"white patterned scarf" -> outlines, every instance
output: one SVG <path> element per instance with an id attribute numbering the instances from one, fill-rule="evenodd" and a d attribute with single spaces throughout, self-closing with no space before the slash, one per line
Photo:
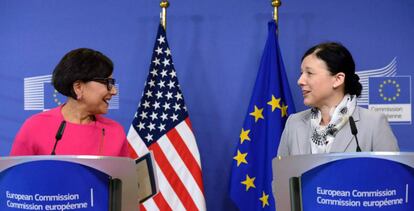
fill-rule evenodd
<path id="1" fill-rule="evenodd" d="M 327 126 L 321 126 L 320 123 L 322 118 L 320 110 L 316 108 L 311 108 L 311 127 L 312 131 L 311 140 L 311 144 L 312 154 L 329 153 L 333 142 L 338 131 L 347 123 L 349 118 L 353 113 L 356 107 L 356 95 L 352 95 L 346 94 L 341 102 L 334 108 L 332 108 L 330 113 L 331 119 Z"/>

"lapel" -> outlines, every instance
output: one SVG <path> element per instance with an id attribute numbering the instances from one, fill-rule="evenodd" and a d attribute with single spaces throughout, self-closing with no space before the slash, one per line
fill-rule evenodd
<path id="1" fill-rule="evenodd" d="M 339 152 L 346 152 L 347 149 L 354 137 L 353 136 L 351 132 L 350 126 L 348 121 L 348 123 L 346 123 L 338 133 L 335 138 L 335 139 L 331 147 L 330 153 Z M 355 122 L 358 122 L 360 119 L 359 109 L 360 108 L 356 107 L 352 116 L 354 118 Z"/>
<path id="2" fill-rule="evenodd" d="M 302 125 L 297 128 L 301 130 L 297 133 L 297 139 L 295 140 L 298 140 L 297 144 L 298 144 L 297 148 L 299 149 L 300 154 L 312 154 L 311 152 L 311 148 L 310 139 L 312 132 L 310 125 L 310 113 L 311 115 L 310 108 L 302 117 Z"/>

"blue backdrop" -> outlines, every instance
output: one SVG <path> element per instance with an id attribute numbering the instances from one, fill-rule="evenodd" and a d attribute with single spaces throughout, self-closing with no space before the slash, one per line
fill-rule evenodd
<path id="1" fill-rule="evenodd" d="M 8 155 L 15 134 L 25 119 L 40 110 L 24 110 L 24 80 L 33 77 L 49 75 L 62 56 L 71 49 L 82 47 L 94 48 L 109 56 L 115 64 L 114 76 L 119 84 L 119 108 L 111 110 L 108 116 L 120 122 L 128 130 L 143 90 L 159 20 L 159 1 L 143 0 L 139 1 L 127 0 L 110 1 L 94 0 L 0 0 L 0 96 L 2 100 L 0 107 L 0 156 Z M 219 0 L 200 1 L 190 0 L 172 1 L 168 10 L 167 33 L 176 68 L 200 150 L 208 210 L 235 210 L 228 196 L 228 186 L 231 163 L 252 91 L 267 33 L 267 22 L 272 18 L 270 0 L 253 1 Z M 396 75 L 412 76 L 412 50 L 414 46 L 414 1 L 408 0 L 383 1 L 365 0 L 336 1 L 326 0 L 301 0 L 291 1 L 285 0 L 280 10 L 280 45 L 297 111 L 305 109 L 300 91 L 296 83 L 300 70 L 300 59 L 305 50 L 316 43 L 324 41 L 340 41 L 352 52 L 359 71 L 377 69 L 387 66 L 395 58 Z M 414 128 L 410 123 L 392 126 L 397 137 L 402 151 L 414 151 L 414 145 L 409 138 Z M 412 94 L 409 89 L 402 90 L 409 93 L 410 110 Z M 44 95 L 45 102 L 52 97 Z"/>

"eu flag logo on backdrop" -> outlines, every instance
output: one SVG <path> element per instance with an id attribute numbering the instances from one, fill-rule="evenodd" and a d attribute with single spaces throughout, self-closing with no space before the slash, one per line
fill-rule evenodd
<path id="1" fill-rule="evenodd" d="M 369 104 L 410 104 L 410 76 L 399 76 L 397 77 L 369 77 Z"/>
<path id="2" fill-rule="evenodd" d="M 44 109 L 51 109 L 62 104 L 66 102 L 66 97 L 61 94 L 55 90 L 55 89 L 51 83 L 52 82 L 45 82 L 44 85 Z"/>
<path id="3" fill-rule="evenodd" d="M 275 210 L 275 201 L 273 197 L 271 184 L 272 182 L 272 159 L 276 157 L 281 135 L 288 115 L 295 112 L 294 106 L 288 83 L 276 33 L 277 27 L 274 21 L 268 22 L 268 36 L 262 57 L 252 96 L 250 102 L 245 120 L 240 135 L 237 149 L 234 155 L 232 169 L 230 185 L 230 196 L 240 210 Z"/>

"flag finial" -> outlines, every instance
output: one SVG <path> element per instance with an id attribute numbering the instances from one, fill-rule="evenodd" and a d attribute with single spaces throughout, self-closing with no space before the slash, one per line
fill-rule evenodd
<path id="1" fill-rule="evenodd" d="M 166 29 L 166 10 L 169 6 L 169 4 L 168 0 L 161 0 L 160 5 L 160 6 L 162 9 L 161 16 L 160 14 L 161 18 L 160 16 L 161 20 L 161 23 L 165 31 Z"/>
<path id="2" fill-rule="evenodd" d="M 272 0 L 272 3 L 271 3 L 274 9 L 273 14 L 273 18 L 277 24 L 278 20 L 278 9 L 281 5 L 282 4 L 280 0 Z"/>

